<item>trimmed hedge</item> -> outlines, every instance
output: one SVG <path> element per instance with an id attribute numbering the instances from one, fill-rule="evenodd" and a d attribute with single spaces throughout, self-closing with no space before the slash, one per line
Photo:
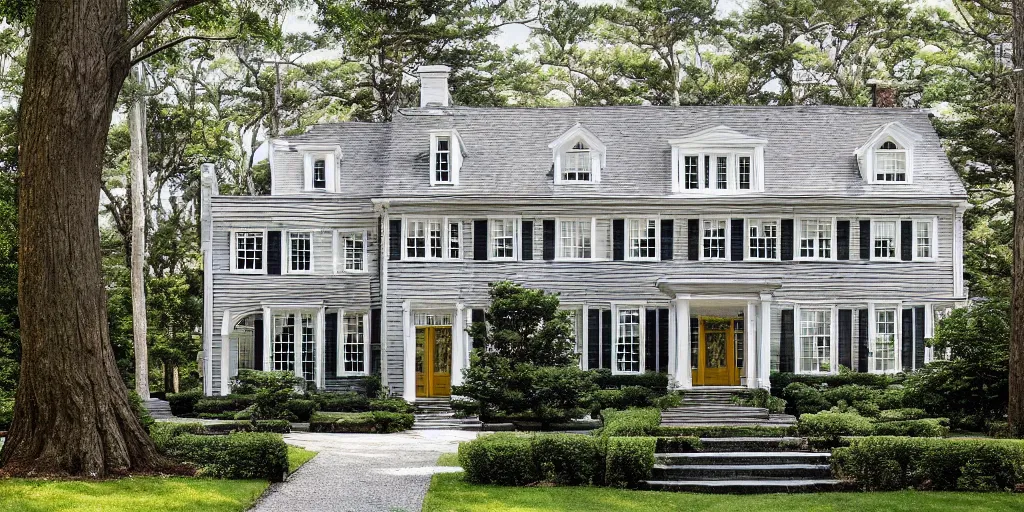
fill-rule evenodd
<path id="1" fill-rule="evenodd" d="M 461 443 L 458 450 L 460 465 L 464 468 L 464 479 L 470 483 L 508 485 L 516 486 L 536 482 L 539 478 L 537 467 L 533 460 L 532 442 L 530 437 L 507 433 L 485 435 L 473 441 Z"/>
<path id="2" fill-rule="evenodd" d="M 945 418 L 924 418 L 920 419 L 897 421 L 881 422 L 874 425 L 874 435 L 887 436 L 928 437 L 945 437 L 949 432 L 949 420 Z"/>
<path id="3" fill-rule="evenodd" d="M 832 465 L 834 473 L 841 478 L 851 481 L 864 490 L 899 490 L 909 488 L 928 490 L 1000 491 L 1013 489 L 1024 482 L 1024 441 L 1004 440 L 918 438 L 877 436 L 849 440 L 849 446 L 833 450 Z"/>
<path id="4" fill-rule="evenodd" d="M 607 409 L 601 412 L 604 423 L 604 427 L 601 433 L 606 436 L 650 436 L 659 427 L 661 420 L 661 413 L 659 409 L 650 408 L 621 410 Z"/>
<path id="5" fill-rule="evenodd" d="M 613 375 L 610 369 L 597 369 L 588 371 L 593 375 L 593 381 L 600 389 L 617 389 L 629 386 L 638 386 L 646 388 L 653 391 L 658 395 L 664 395 L 667 391 L 669 380 L 667 373 L 647 372 L 641 374 L 625 375 Z"/>
<path id="6" fill-rule="evenodd" d="M 924 410 L 916 408 L 901 408 L 881 411 L 878 417 L 878 421 L 899 421 L 923 419 L 927 417 L 927 413 Z"/>
<path id="7" fill-rule="evenodd" d="M 158 421 L 149 427 L 150 436 L 159 452 L 165 453 L 169 442 L 173 438 L 183 434 L 190 434 L 199 435 L 207 433 L 206 426 L 199 422 L 191 423 L 163 422 Z"/>
<path id="8" fill-rule="evenodd" d="M 672 437 L 656 437 L 656 453 L 680 453 L 697 452 L 701 450 L 702 445 L 699 437 L 691 436 L 676 436 Z"/>
<path id="9" fill-rule="evenodd" d="M 249 395 L 240 395 L 235 394 L 219 397 L 208 397 L 202 398 L 195 403 L 193 407 L 193 412 L 197 414 L 218 414 L 230 412 L 233 418 L 234 413 L 245 409 L 253 405 L 253 397 Z"/>
<path id="10" fill-rule="evenodd" d="M 403 431 L 411 428 L 414 422 L 414 415 L 407 413 L 399 413 L 383 411 L 370 411 L 372 412 L 352 413 L 320 412 L 314 413 L 310 419 L 310 432 L 339 433 L 391 433 Z"/>
<path id="11" fill-rule="evenodd" d="M 637 487 L 640 482 L 649 478 L 652 473 L 656 443 L 655 437 L 609 437 L 607 446 L 605 483 L 610 486 L 619 487 Z"/>
<path id="12" fill-rule="evenodd" d="M 771 389 L 775 392 L 783 390 L 792 383 L 800 383 L 811 386 L 827 386 L 831 388 L 850 385 L 859 385 L 882 389 L 900 382 L 900 379 L 890 375 L 868 373 L 846 372 L 828 375 L 814 375 L 773 372 L 770 376 Z"/>
<path id="13" fill-rule="evenodd" d="M 296 419 L 297 421 L 304 422 L 309 421 L 316 408 L 316 404 L 313 400 L 299 399 L 292 399 L 287 402 L 285 407 Z"/>
<path id="14" fill-rule="evenodd" d="M 317 411 L 324 412 L 364 412 L 369 410 L 369 399 L 365 396 L 361 394 L 353 392 L 342 392 L 340 393 L 319 393 L 311 395 L 312 400 L 317 403 Z"/>
<path id="15" fill-rule="evenodd" d="M 198 390 L 167 394 L 166 398 L 169 404 L 172 414 L 176 416 L 191 416 L 195 414 L 195 406 L 197 402 L 203 398 L 203 392 Z"/>
<path id="16" fill-rule="evenodd" d="M 814 438 L 836 439 L 848 436 L 861 436 L 871 434 L 874 428 L 872 422 L 856 413 L 823 411 L 819 413 L 801 415 L 799 419 L 798 428 L 800 434 Z"/>
<path id="17" fill-rule="evenodd" d="M 234 479 L 263 479 L 276 482 L 281 481 L 288 471 L 287 447 L 280 435 L 268 433 L 251 433 L 241 432 L 226 435 L 212 436 L 184 433 L 170 438 L 164 447 L 167 455 L 178 460 L 198 467 L 198 475 Z"/>
<path id="18" fill-rule="evenodd" d="M 552 482 L 561 485 L 586 485 L 603 482 L 604 468 L 604 442 L 600 437 L 577 434 L 544 434 L 532 436 L 531 448 L 536 468 L 536 473 L 540 480 Z"/>
<path id="19" fill-rule="evenodd" d="M 400 413 L 413 413 L 415 410 L 415 406 L 401 398 L 387 398 L 383 399 L 377 399 L 369 400 L 368 405 L 370 411 L 382 411 Z"/>
<path id="20" fill-rule="evenodd" d="M 789 437 L 797 434 L 797 426 L 773 426 L 769 427 L 763 426 L 700 426 L 694 427 L 668 426 L 653 428 L 652 435 L 660 437 L 674 437 L 683 436 L 720 438 L 739 437 Z"/>

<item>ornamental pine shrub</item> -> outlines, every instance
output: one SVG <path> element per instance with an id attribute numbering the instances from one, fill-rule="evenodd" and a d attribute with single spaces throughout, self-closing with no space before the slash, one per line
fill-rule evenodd
<path id="1" fill-rule="evenodd" d="M 615 487 L 637 487 L 640 482 L 650 478 L 654 464 L 656 441 L 654 437 L 609 437 L 607 443 L 606 468 L 606 484 Z"/>

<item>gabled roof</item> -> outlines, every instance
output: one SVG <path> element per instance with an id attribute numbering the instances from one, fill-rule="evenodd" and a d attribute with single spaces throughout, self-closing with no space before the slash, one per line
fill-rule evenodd
<path id="1" fill-rule="evenodd" d="M 600 139 L 590 131 L 583 127 L 581 123 L 576 123 L 548 145 L 550 149 L 556 150 L 578 139 L 583 140 L 591 149 L 603 154 L 606 150 L 606 146 L 602 143 Z"/>
<path id="2" fill-rule="evenodd" d="M 911 148 L 923 137 L 900 122 L 894 121 L 881 126 L 870 135 L 866 142 L 855 150 L 854 154 L 860 157 L 866 154 L 869 150 L 877 147 L 887 138 L 892 138 L 900 145 L 906 148 Z"/>
<path id="3" fill-rule="evenodd" d="M 705 129 L 683 137 L 669 140 L 669 144 L 675 146 L 714 147 L 743 147 L 762 146 L 768 144 L 766 139 L 753 137 L 739 132 L 727 126 L 722 125 Z"/>

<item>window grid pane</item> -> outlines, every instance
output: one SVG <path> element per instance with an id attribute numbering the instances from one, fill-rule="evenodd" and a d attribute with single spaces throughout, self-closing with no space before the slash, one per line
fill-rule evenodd
<path id="1" fill-rule="evenodd" d="M 438 220 L 429 221 L 429 238 L 430 258 L 443 258 L 443 240 L 442 223 Z"/>
<path id="2" fill-rule="evenodd" d="M 640 372 L 641 335 L 640 326 L 640 309 L 619 309 L 618 314 L 618 334 L 616 340 L 616 367 L 618 372 Z"/>
<path id="3" fill-rule="evenodd" d="M 492 258 L 498 258 L 511 259 L 515 257 L 515 219 L 496 219 L 491 221 L 492 227 Z"/>
<path id="4" fill-rule="evenodd" d="M 236 234 L 236 268 L 239 270 L 262 270 L 263 246 L 263 234 L 259 232 L 240 232 Z"/>
<path id="5" fill-rule="evenodd" d="M 744 320 L 734 320 L 733 330 L 734 334 L 734 340 L 736 363 L 737 368 L 744 368 L 744 352 L 745 348 L 744 327 Z"/>
<path id="6" fill-rule="evenodd" d="M 584 143 L 578 141 L 571 150 L 567 151 L 564 156 L 564 163 L 562 171 L 562 181 L 582 181 L 587 182 L 591 181 L 592 158 L 590 150 Z"/>
<path id="7" fill-rule="evenodd" d="M 831 310 L 800 310 L 800 371 L 826 372 L 831 369 Z"/>
<path id="8" fill-rule="evenodd" d="M 726 232 L 727 220 L 705 220 L 703 223 L 703 249 L 704 257 L 710 259 L 722 259 L 726 258 Z"/>
<path id="9" fill-rule="evenodd" d="M 931 242 L 931 233 L 932 221 L 917 221 L 916 226 L 916 236 L 917 250 L 916 257 L 921 258 L 928 258 L 932 257 Z"/>
<path id="10" fill-rule="evenodd" d="M 435 164 L 434 168 L 435 178 L 435 182 L 446 183 L 451 181 L 450 162 L 450 141 L 448 137 L 437 137 L 437 146 L 435 150 Z"/>
<path id="11" fill-rule="evenodd" d="M 641 259 L 653 259 L 657 258 L 657 221 L 654 219 L 631 219 L 629 229 L 630 257 Z"/>
<path id="12" fill-rule="evenodd" d="M 895 182 L 902 182 L 906 181 L 906 152 L 902 150 L 876 150 L 875 157 L 876 181 Z"/>
<path id="13" fill-rule="evenodd" d="M 453 259 L 459 259 L 461 256 L 460 252 L 461 250 L 461 224 L 457 222 L 449 223 L 449 257 Z"/>
<path id="14" fill-rule="evenodd" d="M 751 158 L 748 156 L 740 156 L 738 160 L 739 188 L 742 189 L 751 189 Z"/>
<path id="15" fill-rule="evenodd" d="M 301 314 L 301 333 L 302 337 L 301 341 L 302 361 L 302 377 L 308 381 L 313 381 L 315 377 L 315 352 L 316 348 L 314 323 L 312 314 Z"/>
<path id="16" fill-rule="evenodd" d="M 800 256 L 806 258 L 821 258 L 826 259 L 831 257 L 832 225 L 831 219 L 805 219 L 801 223 Z"/>
<path id="17" fill-rule="evenodd" d="M 311 233 L 289 233 L 290 245 L 290 257 L 291 271 L 296 272 L 305 272 L 311 270 Z"/>
<path id="18" fill-rule="evenodd" d="M 587 259 L 591 257 L 592 253 L 592 224 L 591 220 L 569 220 L 571 221 L 560 221 L 561 237 L 561 258 L 576 259 Z"/>
<path id="19" fill-rule="evenodd" d="M 716 189 L 728 189 L 728 157 L 716 157 Z"/>
<path id="20" fill-rule="evenodd" d="M 872 232 L 874 252 L 874 257 L 882 259 L 892 259 L 896 258 L 896 222 L 892 221 L 883 221 L 881 222 L 874 222 L 872 228 Z"/>
<path id="21" fill-rule="evenodd" d="M 896 366 L 896 309 L 877 309 L 875 313 L 876 330 L 871 352 L 869 355 L 873 361 L 871 365 L 875 372 L 890 372 L 895 370 Z"/>
<path id="22" fill-rule="evenodd" d="M 313 188 L 318 189 L 322 189 L 326 188 L 326 161 L 321 159 L 314 162 L 313 171 Z"/>
<path id="23" fill-rule="evenodd" d="M 406 242 L 407 248 L 407 257 L 414 258 L 422 258 L 426 257 L 426 221 L 409 221 L 407 228 L 407 238 Z"/>
<path id="24" fill-rule="evenodd" d="M 273 369 L 276 371 L 294 371 L 294 366 L 295 354 L 294 350 L 295 334 L 295 314 L 274 315 L 273 326 L 274 331 L 273 342 Z"/>
<path id="25" fill-rule="evenodd" d="M 775 259 L 777 256 L 777 221 L 765 221 L 749 220 L 749 255 L 751 258 L 764 259 Z"/>
<path id="26" fill-rule="evenodd" d="M 349 271 L 363 271 L 365 266 L 364 257 L 364 242 L 362 234 L 352 234 L 344 237 L 344 270 Z"/>
<path id="27" fill-rule="evenodd" d="M 699 189 L 698 168 L 698 164 L 699 160 L 697 156 L 684 156 L 684 185 L 685 189 Z"/>
<path id="28" fill-rule="evenodd" d="M 342 356 L 345 372 L 356 373 L 361 373 L 365 372 L 365 358 L 364 317 L 360 314 L 346 314 L 344 318 L 344 338 L 342 348 L 343 355 Z"/>

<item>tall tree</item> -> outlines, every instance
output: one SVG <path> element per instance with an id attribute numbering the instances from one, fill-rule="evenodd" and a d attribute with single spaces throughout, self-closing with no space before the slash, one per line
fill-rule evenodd
<path id="1" fill-rule="evenodd" d="M 1024 435 L 1024 1 L 1014 0 L 1012 4 L 1013 27 L 1012 31 L 1013 55 L 1013 74 L 1012 79 L 1015 95 L 1014 131 L 1015 167 L 1014 233 L 1013 242 L 1014 251 L 1012 289 L 1012 333 L 1010 347 L 1010 366 L 1008 419 L 1011 431 Z"/>

